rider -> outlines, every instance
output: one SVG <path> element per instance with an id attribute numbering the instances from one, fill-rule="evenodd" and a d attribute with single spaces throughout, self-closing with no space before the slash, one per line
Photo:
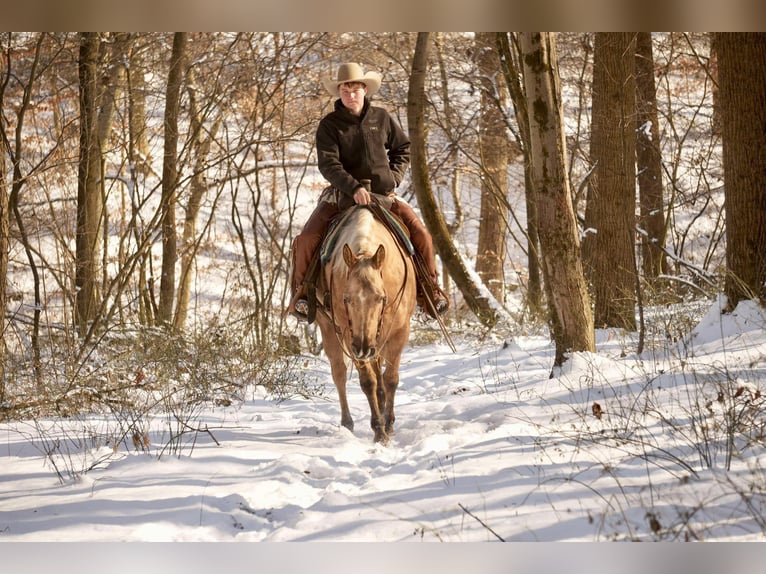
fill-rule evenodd
<path id="1" fill-rule="evenodd" d="M 390 211 L 398 216 L 409 230 L 411 242 L 422 258 L 433 289 L 433 303 L 437 312 L 442 315 L 449 307 L 449 299 L 439 287 L 431 235 L 410 206 L 395 194 L 395 189 L 403 179 L 410 160 L 410 139 L 385 109 L 370 105 L 370 97 L 380 88 L 381 74 L 371 71 L 364 73 L 362 67 L 355 63 L 344 63 L 339 66 L 336 77 L 323 80 L 324 86 L 332 95 L 340 97 L 335 102 L 334 109 L 320 121 L 316 134 L 316 145 L 319 171 L 331 185 L 322 192 L 317 206 L 307 221 L 301 233 L 294 239 L 292 250 L 291 300 L 287 310 L 300 320 L 306 320 L 308 313 L 305 284 L 306 274 L 315 252 L 320 245 L 331 219 L 341 211 L 355 204 L 366 205 L 372 202 L 372 195 L 378 194 L 394 198 Z M 365 179 L 370 180 L 370 191 L 360 182 Z"/>

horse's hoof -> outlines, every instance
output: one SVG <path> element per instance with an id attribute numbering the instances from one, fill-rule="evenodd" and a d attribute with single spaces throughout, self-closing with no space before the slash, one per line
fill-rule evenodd
<path id="1" fill-rule="evenodd" d="M 379 432 L 375 434 L 374 442 L 383 446 L 388 446 L 390 439 L 389 435 L 383 432 Z"/>
<path id="2" fill-rule="evenodd" d="M 347 429 L 351 432 L 353 433 L 354 429 L 354 423 L 352 419 L 347 419 L 349 420 L 342 420 L 341 422 L 341 426 Z"/>

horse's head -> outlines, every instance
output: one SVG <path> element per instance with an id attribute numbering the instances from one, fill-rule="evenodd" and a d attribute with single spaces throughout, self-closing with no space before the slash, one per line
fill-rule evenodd
<path id="1" fill-rule="evenodd" d="M 343 302 L 348 319 L 348 326 L 351 338 L 350 350 L 354 359 L 360 361 L 366 361 L 377 357 L 380 333 L 383 321 L 383 313 L 388 301 L 382 274 L 382 267 L 386 252 L 384 246 L 380 245 L 374 255 L 354 253 L 347 243 L 343 249 L 343 257 L 349 271 L 343 292 Z"/>

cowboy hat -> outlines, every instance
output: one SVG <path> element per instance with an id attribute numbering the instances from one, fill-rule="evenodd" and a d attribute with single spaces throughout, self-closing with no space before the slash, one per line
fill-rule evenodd
<path id="1" fill-rule="evenodd" d="M 341 63 L 338 69 L 336 78 L 327 78 L 323 79 L 323 83 L 328 92 L 334 96 L 339 96 L 339 88 L 341 84 L 352 82 L 360 82 L 365 84 L 367 88 L 367 95 L 370 96 L 379 90 L 382 77 L 380 73 L 371 71 L 364 74 L 362 67 L 356 63 Z"/>

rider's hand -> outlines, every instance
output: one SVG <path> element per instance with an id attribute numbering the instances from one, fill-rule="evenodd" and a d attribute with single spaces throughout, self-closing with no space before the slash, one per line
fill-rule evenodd
<path id="1" fill-rule="evenodd" d="M 371 201 L 371 194 L 364 187 L 360 186 L 354 191 L 353 198 L 356 204 L 361 205 L 368 205 Z"/>

